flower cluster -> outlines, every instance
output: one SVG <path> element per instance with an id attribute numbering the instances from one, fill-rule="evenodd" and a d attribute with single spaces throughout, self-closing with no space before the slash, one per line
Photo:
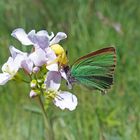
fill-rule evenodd
<path id="1" fill-rule="evenodd" d="M 30 84 L 31 89 L 30 93 L 30 97 L 43 96 L 44 99 L 47 104 L 51 101 L 58 107 L 62 109 L 66 109 L 73 110 L 76 108 L 77 104 L 77 100 L 76 96 L 71 93 L 67 91 L 61 91 L 60 88 L 62 79 L 65 79 L 68 83 L 67 75 L 64 70 L 63 67 L 67 65 L 68 61 L 67 58 L 66 53 L 62 47 L 62 46 L 58 44 L 62 39 L 68 38 L 66 34 L 62 32 L 58 32 L 55 36 L 53 32 L 49 35 L 47 31 L 46 30 L 42 30 L 37 32 L 35 30 L 31 30 L 28 34 L 21 28 L 18 28 L 13 31 L 11 35 L 21 42 L 22 45 L 27 46 L 32 46 L 32 51 L 30 52 L 23 52 L 19 50 L 13 46 L 10 46 L 9 48 L 11 55 L 8 59 L 6 63 L 2 66 L 2 73 L 0 73 L 0 85 L 4 85 L 5 84 L 10 80 L 14 80 L 19 79 L 20 69 L 24 69 L 25 75 L 30 77 L 31 81 L 29 82 Z"/>

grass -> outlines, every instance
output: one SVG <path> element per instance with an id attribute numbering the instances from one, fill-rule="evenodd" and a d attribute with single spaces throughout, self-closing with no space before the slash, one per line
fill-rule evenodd
<path id="1" fill-rule="evenodd" d="M 89 52 L 112 45 L 116 46 L 117 50 L 117 66 L 115 74 L 115 83 L 114 85 L 107 95 L 103 96 L 96 91 L 92 91 L 80 85 L 76 85 L 72 91 L 78 98 L 79 103 L 77 108 L 74 112 L 62 111 L 52 105 L 49 111 L 49 115 L 52 122 L 54 132 L 55 140 L 138 140 L 140 136 L 140 101 L 139 103 L 140 95 L 139 87 L 140 85 L 140 67 L 139 62 L 140 58 L 139 51 L 140 39 L 139 41 L 140 21 L 139 15 L 140 11 L 139 4 L 140 4 L 138 0 L 126 0 L 122 2 L 121 0 L 108 1 L 86 0 L 69 1 L 69 0 L 64 1 L 60 0 L 53 1 L 51 0 L 27 0 L 21 1 L 15 0 L 0 0 L 0 64 L 1 66 L 7 59 L 9 55 L 8 46 L 12 44 L 21 49 L 21 44 L 10 36 L 11 31 L 17 27 L 21 27 L 29 31 L 32 29 L 40 30 L 41 29 L 45 29 L 56 32 L 63 31 L 68 34 L 68 39 L 60 43 L 68 50 L 68 53 L 71 65 L 75 59 Z M 30 112 L 25 109 L 25 105 L 32 106 L 32 109 L 36 107 L 35 101 L 31 100 L 28 95 L 30 90 L 28 86 L 10 82 L 6 85 L 0 87 L 0 140 L 6 140 L 10 138 L 10 140 L 41 140 L 45 139 L 45 130 L 42 116 L 38 113 Z M 113 26 L 114 23 L 119 23 L 121 26 L 121 31 L 117 33 Z M 103 15 L 102 19 L 97 12 Z M 23 45 L 22 50 L 27 50 Z M 64 85 L 62 89 L 66 89 Z"/>

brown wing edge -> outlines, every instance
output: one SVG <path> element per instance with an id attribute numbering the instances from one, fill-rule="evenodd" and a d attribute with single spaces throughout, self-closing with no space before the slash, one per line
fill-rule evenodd
<path id="1" fill-rule="evenodd" d="M 92 56 L 100 55 L 106 53 L 112 53 L 114 56 L 114 63 L 111 67 L 113 68 L 111 70 L 110 68 L 110 73 L 112 76 L 111 80 L 112 79 L 110 86 L 110 88 L 103 90 L 105 91 L 100 91 L 104 93 L 105 93 L 106 90 L 109 90 L 114 83 L 114 75 L 113 77 L 115 69 L 117 61 L 116 58 L 116 48 L 113 46 L 110 47 L 104 48 L 90 53 L 86 55 L 81 57 L 74 62 L 74 64 L 77 63 L 83 59 L 85 59 Z"/>
<path id="2" fill-rule="evenodd" d="M 90 53 L 86 55 L 81 57 L 74 62 L 74 64 L 79 62 L 80 60 L 85 59 L 89 57 L 98 55 L 106 53 L 114 53 L 114 65 L 116 65 L 116 51 L 115 47 L 106 47 L 108 48 L 104 48 Z"/>

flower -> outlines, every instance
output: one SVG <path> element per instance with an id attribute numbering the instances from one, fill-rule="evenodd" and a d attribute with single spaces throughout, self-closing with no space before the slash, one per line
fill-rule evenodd
<path id="1" fill-rule="evenodd" d="M 47 108 L 51 100 L 54 104 L 62 110 L 67 109 L 71 111 L 75 109 L 78 103 L 77 98 L 76 96 L 71 93 L 67 91 L 61 91 L 60 88 L 62 79 L 66 80 L 69 87 L 70 88 L 71 88 L 71 84 L 68 79 L 69 77 L 67 70 L 68 64 L 67 54 L 61 45 L 57 44 L 63 39 L 67 38 L 67 35 L 63 32 L 58 32 L 54 37 L 54 35 L 53 31 L 50 36 L 46 30 L 42 30 L 37 32 L 34 30 L 32 30 L 28 33 L 26 33 L 24 29 L 20 28 L 18 28 L 13 31 L 11 35 L 21 42 L 21 44 L 25 45 L 26 46 L 32 45 L 33 47 L 32 51 L 30 52 L 23 52 L 14 47 L 15 46 L 10 46 L 9 48 L 11 55 L 8 59 L 6 63 L 2 66 L 2 73 L 0 73 L 0 85 L 5 85 L 8 81 L 13 79 L 17 81 L 22 81 L 26 83 L 30 83 L 30 88 L 31 88 L 29 96 L 32 98 L 38 96 L 42 97 L 41 98 L 42 105 L 46 105 Z M 18 69 L 23 69 L 29 77 L 27 80 L 22 78 L 25 78 L 21 76 L 20 75 L 20 70 L 18 74 Z"/>
<path id="2" fill-rule="evenodd" d="M 62 32 L 58 32 L 54 38 L 54 34 L 52 31 L 50 36 L 46 30 L 44 30 L 38 31 L 36 34 L 35 30 L 31 30 L 28 34 L 23 30 L 25 29 L 19 28 L 18 28 L 14 30 L 11 35 L 17 39 L 24 45 L 34 45 L 35 48 L 39 48 L 43 49 L 43 50 L 52 45 L 55 44 L 59 43 L 59 42 L 67 37 L 67 35 L 66 34 Z"/>
<path id="3" fill-rule="evenodd" d="M 11 35 L 17 39 L 24 45 L 33 45 L 35 47 L 35 51 L 33 52 L 29 55 L 29 59 L 33 62 L 36 67 L 41 66 L 45 64 L 47 64 L 47 67 L 45 67 L 49 70 L 58 70 L 57 59 L 56 52 L 51 48 L 48 46 L 53 46 L 53 45 L 58 43 L 62 40 L 68 37 L 67 36 L 64 32 L 58 32 L 55 37 L 53 32 L 52 31 L 50 36 L 46 30 L 44 30 L 38 31 L 36 34 L 35 30 L 31 30 L 28 34 L 22 28 L 18 28 L 14 30 Z M 56 44 L 55 47 L 57 46 Z"/>
<path id="4" fill-rule="evenodd" d="M 34 91 L 36 90 L 31 90 L 29 95 L 30 97 L 31 98 L 36 96 L 38 94 Z"/>
<path id="5" fill-rule="evenodd" d="M 49 95 L 49 93 L 53 93 L 54 94 L 53 99 L 53 103 L 58 107 L 63 110 L 65 109 L 69 109 L 71 111 L 75 109 L 77 105 L 78 101 L 77 103 L 77 99 L 76 96 L 71 93 L 67 91 L 63 91 L 59 90 L 61 81 L 61 76 L 59 72 L 54 71 L 50 71 L 47 73 L 47 77 L 45 83 L 47 87 L 47 91 L 46 91 Z"/>
<path id="6" fill-rule="evenodd" d="M 24 69 L 27 73 L 31 74 L 33 69 L 33 62 L 28 56 L 28 54 L 17 49 L 13 46 L 11 46 L 9 47 L 12 57 L 13 58 L 14 58 L 18 56 L 20 57 L 18 57 L 19 59 L 18 63 L 19 61 L 19 67 Z"/>
<path id="7" fill-rule="evenodd" d="M 16 56 L 14 60 L 12 57 L 9 57 L 7 61 L 2 67 L 2 72 L 4 73 L 0 73 L 0 85 L 4 85 L 5 84 L 14 77 L 17 72 L 19 68 L 19 62 L 20 56 L 17 55 L 17 58 Z"/>
<path id="8" fill-rule="evenodd" d="M 56 44 L 57 44 L 62 40 L 68 37 L 67 36 L 64 32 L 58 32 L 54 38 L 52 38 L 52 41 L 51 39 L 49 44 L 50 46 Z"/>
<path id="9" fill-rule="evenodd" d="M 37 49 L 29 55 L 30 60 L 31 59 L 35 66 L 41 66 L 45 64 L 47 60 L 47 57 L 45 51 L 44 51 L 40 48 Z"/>
<path id="10" fill-rule="evenodd" d="M 36 66 L 33 68 L 33 73 L 38 73 L 40 70 L 40 68 Z"/>
<path id="11" fill-rule="evenodd" d="M 65 109 L 65 108 L 70 110 L 71 111 L 75 109 L 77 105 L 77 100 L 76 96 L 70 93 L 71 92 L 63 91 L 59 91 L 58 96 L 54 99 L 54 103 L 55 105 L 63 110 Z"/>
<path id="12" fill-rule="evenodd" d="M 10 46 L 9 48 L 11 55 L 8 59 L 6 63 L 2 66 L 2 72 L 4 73 L 0 73 L 0 85 L 3 85 L 13 78 L 16 74 L 18 72 L 19 68 L 23 68 L 25 70 L 29 73 L 31 73 L 33 68 L 33 62 L 29 59 L 28 54 L 17 49 L 13 46 Z"/>
<path id="13" fill-rule="evenodd" d="M 11 46 L 9 47 L 12 57 L 15 58 L 18 54 L 20 57 L 20 62 L 19 60 L 20 64 L 19 64 L 21 69 L 22 67 L 27 73 L 31 74 L 34 68 L 34 67 L 38 67 L 38 68 L 45 64 L 51 63 L 53 61 L 57 58 L 54 52 L 50 47 L 45 50 L 45 51 L 40 48 L 36 49 L 34 52 L 30 53 L 29 54 L 21 51 L 17 49 L 13 46 Z M 58 72 L 58 65 L 55 63 L 49 66 L 47 66 L 47 69 L 50 70 L 57 70 Z"/>

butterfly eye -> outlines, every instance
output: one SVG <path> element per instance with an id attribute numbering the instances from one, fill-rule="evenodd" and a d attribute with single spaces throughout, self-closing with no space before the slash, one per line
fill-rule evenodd
<path id="1" fill-rule="evenodd" d="M 68 56 L 68 51 L 66 49 L 66 56 Z"/>

